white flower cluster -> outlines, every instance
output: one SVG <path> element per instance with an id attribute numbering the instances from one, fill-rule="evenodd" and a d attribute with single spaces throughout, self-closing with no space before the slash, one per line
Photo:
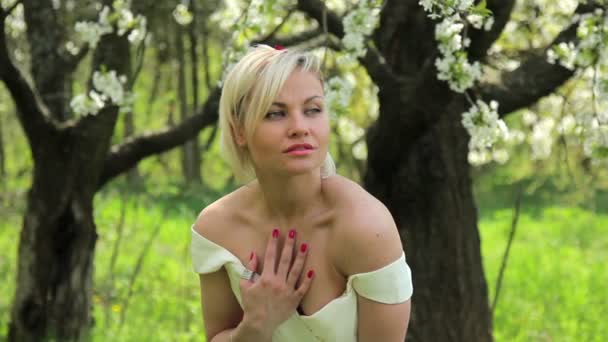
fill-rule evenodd
<path id="1" fill-rule="evenodd" d="M 325 83 L 325 102 L 327 106 L 332 114 L 345 113 L 349 105 L 354 87 L 354 84 L 346 77 L 342 77 L 334 76 Z"/>
<path id="2" fill-rule="evenodd" d="M 579 25 L 577 29 L 578 44 L 568 43 L 563 42 L 547 50 L 547 60 L 551 63 L 557 63 L 569 69 L 582 68 L 588 67 L 596 63 L 608 66 L 608 15 L 603 9 L 597 9 L 592 13 L 576 16 L 575 19 L 579 21 Z"/>
<path id="3" fill-rule="evenodd" d="M 101 37 L 106 34 L 113 33 L 116 26 L 116 33 L 121 36 L 128 32 L 128 40 L 134 44 L 138 44 L 142 42 L 146 35 L 147 31 L 146 25 L 147 21 L 145 17 L 141 15 L 135 16 L 123 1 L 115 1 L 111 10 L 107 5 L 103 7 L 99 14 L 97 22 L 76 22 L 75 29 L 79 41 L 87 44 L 92 48 L 96 47 Z M 70 45 L 74 45 L 72 42 Z M 70 50 L 74 50 L 72 47 Z"/>
<path id="4" fill-rule="evenodd" d="M 78 115 L 96 115 L 105 105 L 109 101 L 114 104 L 121 107 L 122 111 L 128 109 L 132 102 L 132 96 L 124 89 L 127 79 L 124 75 L 118 76 L 116 72 L 114 70 L 107 72 L 102 72 L 96 71 L 93 75 L 93 89 L 87 94 L 80 94 L 74 97 L 70 103 L 73 112 Z"/>
<path id="5" fill-rule="evenodd" d="M 552 133 L 555 127 L 555 120 L 551 117 L 546 117 L 539 121 L 534 124 L 531 135 L 529 137 L 529 142 L 532 148 L 532 156 L 531 156 L 533 160 L 544 160 L 548 158 L 551 154 L 553 142 L 554 140 L 552 136 Z"/>
<path id="6" fill-rule="evenodd" d="M 255 0 L 251 0 L 245 10 L 241 9 L 238 1 L 234 0 L 223 0 L 223 8 L 215 12 L 210 18 L 211 22 L 225 30 L 233 33 L 222 53 L 223 67 L 223 75 L 218 83 L 221 86 L 222 81 L 235 64 L 246 52 L 250 45 L 251 40 L 256 36 L 260 36 L 275 28 L 282 21 L 281 16 L 276 14 L 283 11 L 286 12 L 295 5 L 295 0 L 275 0 L 271 1 Z"/>
<path id="7" fill-rule="evenodd" d="M 584 112 L 579 114 L 575 117 L 577 133 L 580 133 L 583 140 L 583 151 L 585 155 L 591 158 L 594 163 L 608 165 L 608 110 L 600 113 L 594 113 Z"/>
<path id="8" fill-rule="evenodd" d="M 476 28 L 488 30 L 492 28 L 493 18 L 485 7 L 485 1 L 474 7 L 474 0 L 452 0 L 448 1 L 432 0 L 420 0 L 419 3 L 432 19 L 443 19 L 435 28 L 435 37 L 439 44 L 439 49 L 442 55 L 436 59 L 435 64 L 438 70 L 438 78 L 447 82 L 452 90 L 461 93 L 472 86 L 481 76 L 481 65 L 477 62 L 470 64 L 466 50 L 470 43 L 469 38 L 463 38 L 462 34 L 466 21 Z"/>
<path id="9" fill-rule="evenodd" d="M 442 19 L 435 27 L 435 35 L 441 55 L 435 60 L 435 65 L 438 71 L 438 79 L 446 81 L 452 91 L 463 93 L 474 85 L 482 76 L 482 70 L 479 62 L 470 63 L 466 49 L 470 44 L 470 39 L 463 35 L 465 25 L 469 24 L 477 29 L 490 30 L 494 21 L 490 12 L 486 7 L 486 1 L 482 1 L 475 5 L 473 0 L 418 0 L 420 4 L 428 14 L 431 19 Z M 472 165 L 480 165 L 494 160 L 499 163 L 505 163 L 509 157 L 508 152 L 503 149 L 497 149 L 494 145 L 497 141 L 510 139 L 507 126 L 498 116 L 498 105 L 497 101 L 491 101 L 489 105 L 481 100 L 477 100 L 468 111 L 462 114 L 462 123 L 470 136 L 468 160 Z"/>
<path id="10" fill-rule="evenodd" d="M 193 13 L 189 11 L 188 7 L 180 2 L 173 11 L 173 16 L 176 21 L 179 25 L 186 26 L 193 22 Z"/>
<path id="11" fill-rule="evenodd" d="M 475 105 L 470 108 L 467 112 L 463 113 L 462 120 L 462 124 L 470 135 L 469 146 L 469 161 L 471 164 L 478 165 L 489 162 L 491 158 L 501 163 L 508 161 L 508 153 L 504 150 L 493 150 L 494 143 L 502 139 L 508 139 L 509 135 L 508 129 L 503 120 L 498 117 L 498 103 L 492 100 L 489 105 L 478 99 Z"/>
<path id="12" fill-rule="evenodd" d="M 342 19 L 345 34 L 342 40 L 343 44 L 348 56 L 353 59 L 363 56 L 366 52 L 365 39 L 371 34 L 378 24 L 380 9 L 374 0 L 359 1 L 359 4 Z"/>
<path id="13" fill-rule="evenodd" d="M 608 81 L 606 81 L 605 74 L 608 69 L 608 11 L 597 8 L 593 13 L 582 15 L 574 18 L 580 22 L 577 30 L 578 44 L 562 43 L 547 50 L 547 58 L 550 63 L 557 63 L 571 70 L 578 69 L 585 71 L 581 74 L 585 76 L 587 82 L 591 83 L 591 93 L 592 111 L 583 111 L 574 117 L 576 131 L 582 139 L 583 151 L 586 156 L 591 158 L 593 163 L 608 165 Z"/>

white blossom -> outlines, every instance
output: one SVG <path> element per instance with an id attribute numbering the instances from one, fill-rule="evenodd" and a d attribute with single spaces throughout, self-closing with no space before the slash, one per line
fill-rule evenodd
<path id="1" fill-rule="evenodd" d="M 509 159 L 509 154 L 507 150 L 505 149 L 495 149 L 492 153 L 492 159 L 498 163 L 501 164 L 505 164 Z"/>
<path id="2" fill-rule="evenodd" d="M 100 39 L 104 34 L 111 33 L 113 30 L 111 26 L 106 26 L 99 23 L 91 22 L 77 22 L 75 25 L 75 30 L 78 36 L 80 41 L 87 43 L 91 48 L 95 48 Z"/>
<path id="3" fill-rule="evenodd" d="M 173 11 L 173 16 L 177 23 L 183 26 L 187 26 L 191 23 L 193 19 L 193 15 L 188 9 L 186 5 L 179 3 Z"/>
<path id="4" fill-rule="evenodd" d="M 495 101 L 491 101 L 489 105 L 478 99 L 475 105 L 462 115 L 462 124 L 470 135 L 469 146 L 469 150 L 482 150 L 491 147 L 494 143 L 500 139 L 504 139 L 508 137 L 508 129 L 505 123 L 499 118 L 497 110 L 499 104 Z"/>
<path id="5" fill-rule="evenodd" d="M 82 116 L 85 115 L 94 115 L 98 113 L 102 106 L 98 106 L 97 102 L 92 99 L 84 94 L 79 94 L 73 98 L 70 102 L 70 106 L 75 114 Z"/>
<path id="6" fill-rule="evenodd" d="M 542 160 L 547 159 L 550 155 L 552 150 L 553 140 L 551 133 L 555 125 L 555 121 L 551 117 L 547 118 L 544 118 L 535 124 L 531 136 L 529 137 L 532 150 L 532 159 L 537 160 Z"/>
<path id="7" fill-rule="evenodd" d="M 96 71 L 93 75 L 93 84 L 94 88 L 98 90 L 102 94 L 110 98 L 113 103 L 120 105 L 124 101 L 125 97 L 125 92 L 123 86 L 124 83 L 126 83 L 126 79 L 123 75 L 122 77 L 117 76 L 116 71 L 113 70 L 108 72 L 102 72 Z"/>
<path id="8" fill-rule="evenodd" d="M 332 112 L 336 113 L 342 111 L 349 105 L 354 85 L 345 78 L 343 77 L 333 77 L 325 83 L 325 101 Z"/>

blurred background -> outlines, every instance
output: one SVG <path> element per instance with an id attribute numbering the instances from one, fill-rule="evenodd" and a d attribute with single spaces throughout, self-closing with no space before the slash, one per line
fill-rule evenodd
<path id="1" fill-rule="evenodd" d="M 399 226 L 414 273 L 414 311 L 408 340 L 417 341 L 527 341 L 607 341 L 608 229 L 608 104 L 608 25 L 605 1 L 479 1 L 469 4 L 469 14 L 493 19 L 486 29 L 466 22 L 462 37 L 469 60 L 481 62 L 480 73 L 466 92 L 456 91 L 436 76 L 435 61 L 442 52 L 434 29 L 446 13 L 429 18 L 422 1 L 247 1 L 233 0 L 145 1 L 2 1 L 4 33 L 0 42 L 0 229 L 0 339 L 21 340 L 73 336 L 98 341 L 204 341 L 197 274 L 190 269 L 190 227 L 203 207 L 239 186 L 220 154 L 216 106 L 224 72 L 250 44 L 261 43 L 315 51 L 323 61 L 332 132 L 331 149 L 339 174 L 359 182 L 388 206 Z M 497 113 L 509 130 L 482 149 L 471 147 L 461 116 L 479 99 L 498 101 Z M 358 25 L 369 30 L 360 49 L 344 40 Z M 454 329 L 453 336 L 436 328 L 444 326 Z"/>

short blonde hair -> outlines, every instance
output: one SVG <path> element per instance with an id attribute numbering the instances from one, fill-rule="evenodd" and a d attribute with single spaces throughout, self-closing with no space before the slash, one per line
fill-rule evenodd
<path id="1" fill-rule="evenodd" d="M 230 70 L 224 81 L 219 106 L 219 121 L 221 132 L 221 144 L 222 150 L 238 181 L 245 181 L 255 178 L 255 172 L 248 152 L 236 144 L 234 133 L 238 129 L 242 129 L 248 140 L 252 137 L 256 126 L 264 117 L 289 76 L 296 68 L 317 74 L 323 84 L 319 59 L 312 54 L 284 49 L 276 49 L 266 45 L 257 45 L 249 50 L 247 54 Z M 327 177 L 335 172 L 335 167 L 329 153 L 322 168 L 322 174 Z"/>

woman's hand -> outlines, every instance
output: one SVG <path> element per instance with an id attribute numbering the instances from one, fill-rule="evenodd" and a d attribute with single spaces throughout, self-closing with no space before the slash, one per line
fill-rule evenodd
<path id="1" fill-rule="evenodd" d="M 253 280 L 242 279 L 240 283 L 244 315 L 243 322 L 258 329 L 270 337 L 277 327 L 292 316 L 302 299 L 309 289 L 315 272 L 311 270 L 304 276 L 300 285 L 295 287 L 303 271 L 303 268 L 308 249 L 305 243 L 298 248 L 295 260 L 291 266 L 296 237 L 296 230 L 291 230 L 285 240 L 283 250 L 279 253 L 278 247 L 279 241 L 279 230 L 274 229 L 268 243 L 264 259 L 264 269 L 260 277 L 255 276 Z M 250 271 L 256 272 L 258 264 L 257 254 L 253 253 L 247 267 Z M 278 261 L 278 267 L 274 268 Z"/>

